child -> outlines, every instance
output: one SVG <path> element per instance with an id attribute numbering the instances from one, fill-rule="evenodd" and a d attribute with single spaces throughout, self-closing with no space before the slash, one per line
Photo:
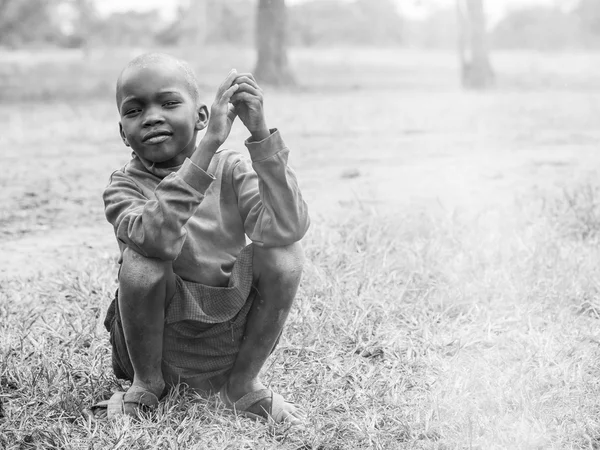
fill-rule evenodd
<path id="1" fill-rule="evenodd" d="M 124 144 L 133 150 L 132 159 L 125 167 L 113 173 L 104 194 L 106 218 L 113 226 L 120 249 L 119 289 L 104 322 L 110 332 L 115 376 L 133 381 L 129 390 L 97 405 L 96 418 L 120 412 L 135 416 L 140 408 L 154 407 L 167 386 L 182 382 L 199 391 L 218 392 L 228 407 L 248 417 L 299 424 L 303 415 L 293 406 L 265 387 L 257 376 L 277 343 L 299 285 L 303 263 L 303 250 L 298 242 L 308 230 L 309 217 L 293 171 L 287 166 L 288 152 L 278 130 L 267 128 L 263 111 L 263 94 L 252 75 L 231 71 L 219 88 L 210 112 L 200 100 L 197 80 L 188 64 L 164 54 L 151 53 L 136 58 L 127 65 L 118 79 L 116 97 L 120 116 L 119 131 Z M 227 137 L 237 116 L 251 134 L 245 143 L 252 162 L 229 150 L 218 150 Z M 207 132 L 196 146 L 197 133 L 205 128 Z M 246 234 L 253 243 L 246 247 Z"/>

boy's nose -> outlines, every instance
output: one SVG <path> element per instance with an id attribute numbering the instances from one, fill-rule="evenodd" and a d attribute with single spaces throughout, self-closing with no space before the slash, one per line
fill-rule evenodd
<path id="1" fill-rule="evenodd" d="M 164 122 L 164 119 L 160 113 L 155 109 L 148 111 L 144 118 L 144 123 L 143 121 L 144 126 L 152 126 L 158 123 L 160 123 Z"/>

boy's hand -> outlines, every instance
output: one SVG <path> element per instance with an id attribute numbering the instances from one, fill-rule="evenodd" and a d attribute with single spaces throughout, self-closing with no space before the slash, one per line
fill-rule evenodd
<path id="1" fill-rule="evenodd" d="M 231 101 L 235 107 L 235 112 L 252 135 L 252 140 L 257 141 L 263 140 L 271 134 L 266 124 L 263 107 L 263 93 L 251 73 L 246 73 L 242 74 L 238 74 L 234 83 L 240 86 L 231 97 Z"/>
<path id="2" fill-rule="evenodd" d="M 239 88 L 238 84 L 234 82 L 239 75 L 234 68 L 218 88 L 215 99 L 211 107 L 209 121 L 205 138 L 214 141 L 219 146 L 224 143 L 228 136 L 236 116 L 236 110 L 232 101 L 232 97 Z"/>

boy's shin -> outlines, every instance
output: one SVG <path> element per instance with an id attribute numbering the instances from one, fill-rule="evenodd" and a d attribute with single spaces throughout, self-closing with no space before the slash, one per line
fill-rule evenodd
<path id="1" fill-rule="evenodd" d="M 126 249 L 123 254 L 123 261 L 119 277 L 119 307 L 123 329 L 130 360 L 134 370 L 134 383 L 150 386 L 163 384 L 162 373 L 162 359 L 164 324 L 164 313 L 166 301 L 174 292 L 175 281 L 171 262 L 145 257 L 130 249 Z"/>

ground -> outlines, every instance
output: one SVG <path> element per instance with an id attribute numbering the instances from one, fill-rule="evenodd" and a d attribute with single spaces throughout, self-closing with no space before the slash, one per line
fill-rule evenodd
<path id="1" fill-rule="evenodd" d="M 264 376 L 268 383 L 307 410 L 311 422 L 305 431 L 274 429 L 229 416 L 214 398 L 200 399 L 184 390 L 169 397 L 155 418 L 136 424 L 126 419 L 98 427 L 85 422 L 79 411 L 123 385 L 110 374 L 108 340 L 101 322 L 115 287 L 116 247 L 111 229 L 103 217 L 101 194 L 111 172 L 130 157 L 119 139 L 112 87 L 121 65 L 137 51 L 1 53 L 0 118 L 6 129 L 0 136 L 3 165 L 0 206 L 0 447 L 125 448 L 441 448 L 600 448 L 599 352 L 598 235 L 600 228 L 600 184 L 597 180 L 600 100 L 600 54 L 496 53 L 497 86 L 489 92 L 461 92 L 454 54 L 401 50 L 331 49 L 294 51 L 291 56 L 302 86 L 291 91 L 266 91 L 267 123 L 282 130 L 314 222 L 305 242 L 309 261 L 289 326 Z M 202 59 L 180 50 L 200 71 L 207 102 L 228 69 L 248 70 L 253 60 L 249 50 L 207 49 Z M 243 151 L 244 130 L 237 125 L 225 146 Z"/>

